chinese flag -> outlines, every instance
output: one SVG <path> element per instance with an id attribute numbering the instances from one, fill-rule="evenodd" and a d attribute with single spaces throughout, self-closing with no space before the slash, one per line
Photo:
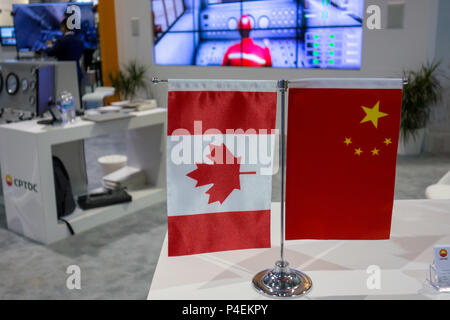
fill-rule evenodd
<path id="1" fill-rule="evenodd" d="M 270 247 L 270 218 L 272 179 L 272 155 L 262 162 L 257 151 L 266 145 L 268 150 L 272 150 L 274 145 L 277 101 L 276 81 L 212 80 L 169 80 L 168 103 L 167 162 L 168 256 L 178 256 L 230 250 Z"/>
<path id="2" fill-rule="evenodd" d="M 389 239 L 394 194 L 396 162 L 402 98 L 402 81 L 395 79 L 318 79 L 293 82 L 289 93 L 286 195 L 286 240 L 303 239 Z"/>

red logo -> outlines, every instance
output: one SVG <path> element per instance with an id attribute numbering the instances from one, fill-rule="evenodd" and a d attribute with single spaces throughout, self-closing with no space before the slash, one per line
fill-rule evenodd
<path id="1" fill-rule="evenodd" d="M 8 186 L 12 186 L 13 182 L 13 181 L 12 177 L 8 174 L 7 174 L 5 179 Z"/>
<path id="2" fill-rule="evenodd" d="M 445 258 L 447 255 L 448 254 L 446 249 L 441 249 L 439 253 L 441 257 Z"/>
<path id="3" fill-rule="evenodd" d="M 240 175 L 249 174 L 256 174 L 256 172 L 240 172 L 240 166 L 241 157 L 236 158 L 230 150 L 223 144 L 220 146 L 209 144 L 210 155 L 206 156 L 214 163 L 212 164 L 197 163 L 197 169 L 187 174 L 187 176 L 197 181 L 196 188 L 210 184 L 214 185 L 207 191 L 205 193 L 209 194 L 209 198 L 208 205 L 217 201 L 222 204 L 235 189 L 241 190 L 240 179 Z"/>

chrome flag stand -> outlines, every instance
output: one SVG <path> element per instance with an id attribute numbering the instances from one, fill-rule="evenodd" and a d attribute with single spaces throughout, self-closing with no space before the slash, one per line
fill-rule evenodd
<path id="1" fill-rule="evenodd" d="M 290 268 L 288 263 L 284 258 L 285 225 L 284 218 L 284 212 L 285 176 L 285 152 L 286 148 L 285 137 L 286 132 L 285 125 L 285 116 L 286 94 L 289 82 L 288 80 L 278 80 L 278 89 L 281 95 L 281 184 L 281 260 L 275 262 L 275 267 L 272 269 L 267 269 L 260 272 L 255 275 L 252 281 L 254 287 L 259 293 L 276 298 L 281 298 L 298 297 L 308 293 L 312 287 L 312 282 L 310 277 L 300 271 Z M 169 81 L 155 77 L 151 79 L 153 84 L 166 83 Z"/>
<path id="2" fill-rule="evenodd" d="M 288 80 L 279 80 L 278 85 L 278 89 L 281 94 L 281 181 L 281 246 L 281 259 L 275 262 L 275 267 L 272 269 L 267 269 L 260 272 L 255 275 L 252 281 L 254 288 L 260 293 L 271 297 L 280 298 L 298 297 L 306 294 L 312 289 L 312 282 L 309 276 L 297 270 L 290 268 L 288 263 L 284 258 L 284 237 L 285 232 L 284 211 L 285 175 L 285 152 L 286 148 L 285 137 L 286 132 L 285 127 L 285 114 L 286 94 L 288 87 Z"/>

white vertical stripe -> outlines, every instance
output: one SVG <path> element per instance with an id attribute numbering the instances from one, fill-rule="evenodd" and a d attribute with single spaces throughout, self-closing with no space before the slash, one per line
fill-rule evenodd
<path id="1" fill-rule="evenodd" d="M 240 190 L 235 189 L 226 199 L 221 205 L 218 201 L 208 205 L 209 195 L 205 192 L 213 186 L 212 184 L 199 187 L 196 187 L 197 181 L 187 176 L 187 174 L 197 169 L 197 165 L 192 162 L 188 164 L 177 164 L 177 158 L 174 162 L 173 150 L 178 153 L 179 149 L 173 148 L 180 145 L 181 138 L 194 136 L 178 136 L 177 141 L 168 137 L 167 144 L 167 200 L 168 216 L 209 213 L 218 212 L 253 211 L 264 210 L 269 210 L 271 204 L 272 182 L 272 176 L 263 170 L 265 168 L 268 173 L 272 171 L 275 140 L 275 135 L 247 135 L 247 138 L 257 137 L 262 139 L 267 138 L 267 147 L 262 148 L 258 144 L 258 152 L 267 151 L 268 155 L 266 164 L 260 163 L 252 164 L 248 164 L 248 159 L 251 152 L 247 145 L 245 150 L 239 150 L 236 141 L 234 150 L 228 144 L 227 146 L 235 157 L 242 157 L 241 172 L 256 171 L 255 175 L 246 174 L 240 176 Z M 208 140 L 206 136 L 203 136 L 201 150 L 206 150 L 204 154 L 209 154 L 208 147 L 210 143 L 218 145 L 215 139 Z M 238 135 L 223 135 L 221 140 L 225 142 L 231 138 L 237 139 Z M 194 146 L 192 137 L 191 152 L 191 159 L 193 159 Z M 209 160 L 201 163 L 210 163 Z"/>

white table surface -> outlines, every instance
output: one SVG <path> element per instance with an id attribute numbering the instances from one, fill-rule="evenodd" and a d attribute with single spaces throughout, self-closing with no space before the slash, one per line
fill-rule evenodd
<path id="1" fill-rule="evenodd" d="M 28 135 L 32 135 L 41 140 L 53 144 L 61 143 L 104 135 L 151 126 L 157 124 L 164 123 L 167 116 L 167 108 L 156 108 L 144 111 L 130 112 L 132 117 L 128 118 L 124 118 L 101 122 L 96 122 L 82 119 L 81 117 L 78 117 L 76 122 L 65 126 L 61 125 L 42 125 L 38 123 L 40 119 L 35 119 L 27 121 L 22 121 L 0 125 L 0 134 L 12 132 Z"/>
<path id="2" fill-rule="evenodd" d="M 334 240 L 322 241 L 317 240 L 285 241 L 285 257 L 293 267 L 306 273 L 312 278 L 313 288 L 308 295 L 298 299 L 450 299 L 450 293 L 437 293 L 426 281 L 430 264 L 433 260 L 433 245 L 438 244 L 450 244 L 450 200 L 399 200 L 395 202 L 390 240 L 372 241 L 338 241 Z M 161 252 L 148 295 L 148 299 L 192 299 L 225 300 L 248 299 L 254 300 L 267 299 L 252 288 L 251 280 L 256 273 L 267 268 L 271 268 L 280 255 L 280 203 L 272 203 L 272 248 L 231 251 L 179 257 L 168 257 L 167 233 Z M 368 289 L 367 282 L 370 275 L 366 269 L 373 264 L 380 267 L 381 289 Z"/>

